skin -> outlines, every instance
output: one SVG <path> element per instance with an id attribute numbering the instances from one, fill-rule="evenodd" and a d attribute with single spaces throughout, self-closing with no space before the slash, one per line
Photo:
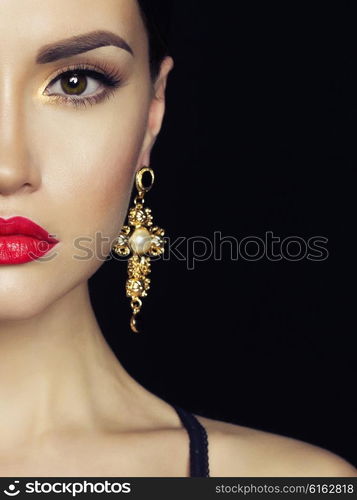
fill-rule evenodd
<path id="1" fill-rule="evenodd" d="M 165 88 L 174 60 L 166 57 L 156 82 L 150 81 L 147 37 L 136 2 L 125 0 L 0 0 L 0 217 L 22 216 L 30 218 L 60 239 L 54 259 L 0 268 L 0 476 L 189 476 L 188 435 L 172 407 L 140 385 L 129 375 L 106 343 L 91 306 L 88 291 L 88 280 L 102 264 L 124 222 L 136 171 L 150 162 L 150 153 L 160 130 L 165 109 Z M 211 476 L 326 475 L 356 476 L 356 470 L 341 458 L 325 450 L 291 439 L 198 416 L 209 434 Z M 103 60 L 123 75 L 123 83 L 110 98 L 92 106 L 79 108 L 53 100 L 43 93 L 59 70 L 66 71 L 68 64 L 88 62 L 98 64 Z M 52 42 L 98 29 L 109 30 L 123 37 L 134 50 L 134 57 L 122 49 L 108 46 L 52 63 L 36 65 L 35 56 L 40 47 Z M 73 242 L 80 235 L 92 240 L 86 245 L 95 255 L 84 260 L 74 259 Z M 97 232 L 108 239 L 99 249 L 94 236 Z M 95 11 L 95 16 L 82 14 Z M 99 93 L 100 85 L 92 93 Z"/>

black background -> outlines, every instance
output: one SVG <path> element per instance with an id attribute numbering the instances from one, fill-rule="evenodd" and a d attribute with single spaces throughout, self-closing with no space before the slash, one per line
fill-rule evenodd
<path id="1" fill-rule="evenodd" d="M 348 117 L 356 118 L 355 98 L 347 97 L 353 86 L 348 75 L 356 60 L 352 33 L 356 16 L 347 2 L 195 2 L 175 1 L 170 37 L 170 51 L 176 63 L 167 87 L 167 109 L 163 128 L 153 152 L 151 165 L 156 171 L 156 184 L 145 200 L 154 214 L 154 222 L 164 228 L 172 241 L 181 236 L 213 238 L 215 230 L 239 240 L 250 235 L 263 238 L 268 230 L 283 239 L 289 236 L 328 238 L 329 258 L 318 262 L 309 260 L 272 262 L 265 258 L 258 261 L 232 260 L 227 245 L 220 261 L 210 258 L 187 270 L 187 263 L 174 258 L 152 263 L 152 285 L 140 316 L 141 334 L 133 334 L 128 327 L 130 314 L 129 299 L 125 297 L 126 262 L 109 260 L 90 281 L 93 304 L 107 340 L 129 373 L 152 392 L 195 413 L 304 440 L 335 452 L 356 465 L 356 359 L 354 310 L 355 282 L 350 271 L 354 262 L 352 202 L 355 196 L 350 174 L 355 169 L 354 150 L 350 146 L 355 128 L 348 125 Z"/>

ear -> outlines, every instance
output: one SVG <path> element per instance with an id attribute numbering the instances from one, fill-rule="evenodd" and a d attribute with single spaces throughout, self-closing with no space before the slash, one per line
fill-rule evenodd
<path id="1" fill-rule="evenodd" d="M 162 62 L 160 68 L 160 72 L 155 82 L 152 94 L 149 111 L 146 133 L 140 155 L 138 160 L 137 169 L 138 170 L 143 166 L 150 166 L 150 157 L 151 151 L 155 143 L 157 137 L 161 129 L 163 119 L 165 111 L 165 93 L 168 75 L 174 65 L 173 59 L 169 56 L 166 56 Z"/>

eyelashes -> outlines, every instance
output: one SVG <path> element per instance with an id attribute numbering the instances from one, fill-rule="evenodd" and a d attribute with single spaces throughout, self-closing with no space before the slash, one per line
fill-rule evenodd
<path id="1" fill-rule="evenodd" d="M 46 87 L 44 94 L 50 97 L 54 101 L 78 107 L 97 104 L 105 99 L 109 99 L 122 84 L 122 77 L 118 71 L 104 64 L 103 65 L 93 64 L 88 65 L 84 63 L 69 66 L 57 74 Z M 98 88 L 102 90 L 96 92 Z"/>

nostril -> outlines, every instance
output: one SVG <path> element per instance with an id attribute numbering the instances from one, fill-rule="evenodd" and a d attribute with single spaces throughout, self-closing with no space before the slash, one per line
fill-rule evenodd
<path id="1" fill-rule="evenodd" d="M 0 195 L 5 196 L 9 196 L 17 192 L 20 193 L 28 193 L 32 191 L 33 187 L 31 183 L 25 183 L 21 186 L 17 188 L 12 186 L 11 188 L 6 189 L 0 184 Z"/>
<path id="2" fill-rule="evenodd" d="M 24 183 L 21 189 L 22 189 L 22 191 L 26 192 L 32 190 L 32 184 L 30 183 Z"/>

